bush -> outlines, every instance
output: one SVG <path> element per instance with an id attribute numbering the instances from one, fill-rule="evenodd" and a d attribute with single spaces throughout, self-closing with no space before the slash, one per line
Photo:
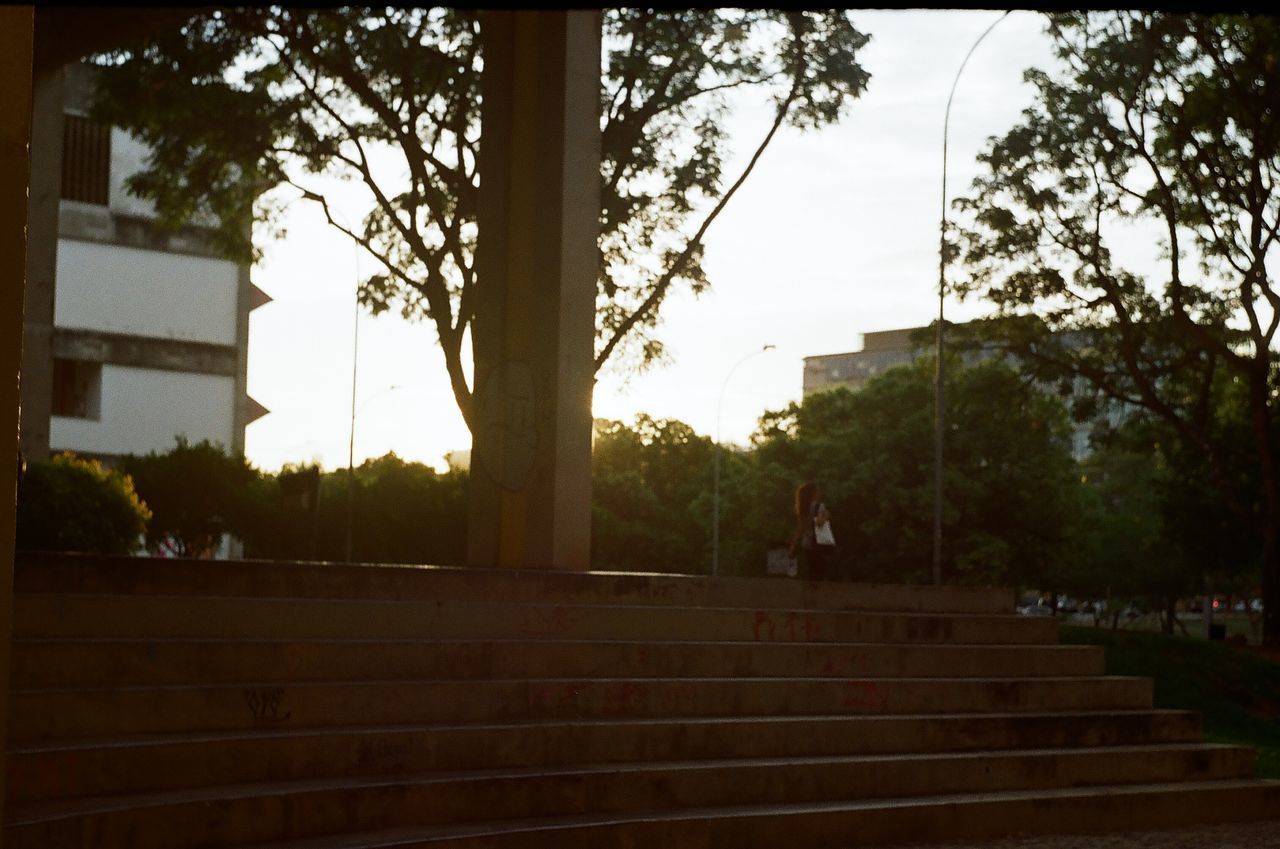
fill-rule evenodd
<path id="1" fill-rule="evenodd" d="M 454 472 L 440 474 L 425 464 L 406 461 L 392 453 L 366 461 L 355 469 L 352 526 L 352 555 L 355 562 L 455 565 L 465 562 L 467 517 L 466 474 Z M 313 559 L 337 561 L 345 560 L 348 499 L 348 477 L 346 468 L 324 473 L 316 466 L 287 466 L 278 473 L 263 475 L 255 486 L 253 518 L 244 535 L 246 557 L 266 559 Z"/>
<path id="2" fill-rule="evenodd" d="M 206 440 L 192 445 L 184 438 L 178 437 L 174 448 L 165 453 L 153 452 L 144 456 L 126 456 L 121 468 L 131 476 L 138 491 L 154 513 L 148 526 L 146 543 L 149 551 L 183 557 L 210 557 L 215 552 L 224 534 L 243 535 L 253 509 L 252 490 L 260 475 L 241 455 L 226 453 L 221 447 Z"/>
<path id="3" fill-rule="evenodd" d="M 67 453 L 29 464 L 18 493 L 16 546 L 20 550 L 71 551 L 107 554 L 129 554 L 136 550 L 152 514 L 134 490 L 133 481 L 126 475 L 106 468 L 97 461 L 82 459 Z"/>

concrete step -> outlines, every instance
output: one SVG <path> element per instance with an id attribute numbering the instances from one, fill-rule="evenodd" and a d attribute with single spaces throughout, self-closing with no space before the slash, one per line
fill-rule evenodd
<path id="1" fill-rule="evenodd" d="M 10 680 L 15 688 L 165 684 L 230 683 L 251 680 L 295 681 L 424 678 L 601 677 L 986 677 L 1097 676 L 1104 672 L 1103 649 L 1091 646 L 1037 646 L 710 642 L 656 642 L 529 640 L 395 640 L 175 640 L 51 638 L 13 641 Z"/>
<path id="2" fill-rule="evenodd" d="M 827 678 L 674 678 L 427 680 L 280 683 L 249 682 L 239 685 L 17 690 L 10 692 L 10 741 L 212 730 L 423 722 L 481 722 L 526 719 L 855 714 L 946 712 L 1016 712 L 1150 708 L 1153 687 L 1147 678 L 1111 676 L 1036 679 L 994 678 L 831 679 Z"/>
<path id="3" fill-rule="evenodd" d="M 659 846 L 687 849 L 762 849 L 780 846 L 839 847 L 901 843 L 928 843 L 1015 835 L 1077 834 L 1174 827 L 1196 824 L 1276 819 L 1280 808 L 1280 781 L 1228 780 L 974 793 L 898 799 L 797 803 L 769 806 L 728 806 L 476 823 L 460 826 L 408 828 L 271 843 L 269 849 L 481 849 L 597 849 L 602 846 L 630 849 Z"/>
<path id="4" fill-rule="evenodd" d="M 238 733 L 183 734 L 12 745 L 6 757 L 9 799 L 18 802 L 260 782 L 275 782 L 334 777 L 384 776 L 418 772 L 519 768 L 654 761 L 927 753 L 1193 743 L 1203 732 L 1199 715 L 1185 710 L 1110 710 L 1101 712 L 831 716 L 573 720 L 454 725 L 369 726 L 299 730 L 280 728 Z"/>
<path id="5" fill-rule="evenodd" d="M 1253 751 L 1231 745 L 1182 745 L 929 754 L 716 760 L 431 774 L 214 787 L 144 796 L 96 798 L 12 808 L 7 813 L 5 845 L 17 849 L 57 846 L 128 846 L 134 849 L 185 849 L 348 832 L 374 821 L 388 827 L 485 821 L 499 810 L 506 819 L 647 811 L 673 805 L 698 808 L 732 805 L 763 805 L 1069 787 L 1237 779 L 1252 776 Z"/>
<path id="6" fill-rule="evenodd" d="M 533 570 L 483 570 L 442 567 L 125 558 L 39 553 L 18 553 L 15 574 L 15 593 L 92 593 L 96 594 L 343 598 L 395 600 L 492 600 L 584 604 L 607 603 L 800 609 L 856 609 L 885 611 L 1011 613 L 1014 609 L 1014 591 L 1005 589 L 813 582 L 782 578 L 712 578 L 705 576 L 595 572 L 573 573 Z"/>
<path id="7" fill-rule="evenodd" d="M 14 637 L 122 637 L 171 638 L 216 637 L 296 639 L 341 638 L 376 639 L 551 639 L 739 641 L 764 642 L 842 642 L 994 644 L 1056 644 L 1058 623 L 1048 619 L 992 614 L 935 614 L 678 607 L 521 604 L 453 601 L 413 602 L 222 597 L 22 594 L 14 599 Z"/>

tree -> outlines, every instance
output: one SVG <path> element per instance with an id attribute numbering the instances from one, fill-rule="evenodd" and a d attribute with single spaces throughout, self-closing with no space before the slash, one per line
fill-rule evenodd
<path id="1" fill-rule="evenodd" d="M 1079 530 L 1074 536 L 1078 542 L 1054 586 L 1081 597 L 1105 598 L 1113 629 L 1117 627 L 1122 610 L 1128 602 L 1139 601 L 1149 608 L 1163 611 L 1162 625 L 1166 633 L 1172 633 L 1176 601 L 1197 589 L 1200 583 L 1195 561 L 1180 543 L 1177 525 L 1172 524 L 1163 497 L 1169 477 L 1168 465 L 1156 446 L 1132 444 L 1132 440 L 1117 440 L 1093 452 L 1083 463 Z"/>
<path id="2" fill-rule="evenodd" d="M 467 524 L 466 474 L 453 471 L 441 474 L 425 464 L 406 461 L 390 453 L 379 458 L 365 460 L 355 471 L 352 555 L 357 562 L 461 565 L 465 560 Z M 274 475 L 265 476 L 254 486 L 252 496 L 256 505 L 245 537 L 246 555 L 258 558 L 342 561 L 345 556 L 345 542 L 348 480 L 345 469 L 322 474 L 318 466 L 286 467 Z"/>
<path id="3" fill-rule="evenodd" d="M 454 471 L 441 474 L 425 464 L 403 460 L 390 452 L 379 458 L 367 460 L 355 469 L 353 557 L 360 562 L 424 563 L 440 565 L 461 565 L 465 563 L 467 525 L 466 474 Z M 344 555 L 347 482 L 344 470 L 328 474 L 320 483 L 321 554 L 329 559 L 339 559 Z"/>
<path id="4" fill-rule="evenodd" d="M 108 469 L 95 460 L 85 460 L 68 453 L 60 453 L 44 461 L 31 462 L 18 492 L 16 524 L 16 547 L 20 550 L 70 551 L 117 555 L 131 554 L 137 549 L 151 514 L 134 489 L 132 481 L 127 475 Z"/>
<path id="5" fill-rule="evenodd" d="M 1108 435 L 1092 465 L 1105 477 L 1104 486 L 1146 490 L 1139 498 L 1154 508 L 1161 564 L 1145 571 L 1166 573 L 1145 579 L 1146 585 L 1162 587 L 1164 592 L 1147 591 L 1148 596 L 1159 596 L 1169 612 L 1177 597 L 1220 590 L 1240 591 L 1256 586 L 1260 571 L 1261 541 L 1256 523 L 1241 519 L 1220 498 L 1204 455 L 1188 446 L 1162 418 L 1138 412 Z M 1245 491 L 1256 490 L 1259 473 L 1251 449 L 1248 403 L 1241 380 L 1221 374 L 1213 393 L 1212 437 L 1230 479 Z M 1114 513 L 1150 513 L 1150 509 L 1133 510 L 1130 503 Z"/>
<path id="6" fill-rule="evenodd" d="M 960 242 L 970 277 L 959 289 L 989 299 L 1009 321 L 992 324 L 1007 347 L 1045 372 L 1082 377 L 1102 396 L 1160 418 L 1189 452 L 1201 457 L 1218 495 L 1236 515 L 1257 527 L 1262 543 L 1265 642 L 1280 645 L 1280 458 L 1276 438 L 1277 381 L 1276 332 L 1280 324 L 1280 293 L 1273 278 L 1280 227 L 1280 73 L 1280 21 L 1271 17 L 1118 12 L 1055 14 L 1048 25 L 1062 65 L 1061 72 L 1027 71 L 1037 95 L 1017 126 L 990 143 L 971 197 L 959 203 L 972 219 Z M 1246 399 L 1256 482 L 1233 479 L 1213 396 L 1222 374 L 1239 381 Z M 1156 230 L 1161 250 L 1160 271 L 1148 278 L 1130 268 L 1113 251 L 1118 241 L 1144 225 Z"/>
<path id="7" fill-rule="evenodd" d="M 185 438 L 178 437 L 174 448 L 167 452 L 125 457 L 121 465 L 153 513 L 146 534 L 146 547 L 154 554 L 199 558 L 213 556 L 225 533 L 243 535 L 253 506 L 251 490 L 260 475 L 243 456 L 230 454 L 206 439 L 192 446 Z"/>
<path id="8" fill-rule="evenodd" d="M 245 555 L 249 558 L 307 560 L 321 559 L 319 536 L 321 528 L 319 505 L 322 475 L 320 467 L 315 464 L 285 464 L 277 473 L 264 475 L 248 494 L 253 504 L 244 533 Z"/>
<path id="9" fill-rule="evenodd" d="M 592 454 L 593 480 L 593 517 L 592 562 L 599 568 L 638 571 L 704 572 L 708 569 L 711 513 L 710 493 L 713 444 L 709 438 L 696 434 L 688 424 L 674 420 L 658 420 L 640 413 L 631 427 L 617 420 L 599 424 Z"/>
<path id="10" fill-rule="evenodd" d="M 97 115 L 143 139 L 153 152 L 145 170 L 130 181 L 132 191 L 153 201 L 164 222 L 219 221 L 218 244 L 242 259 L 253 254 L 247 226 L 261 193 L 280 185 L 322 207 L 330 223 L 376 257 L 382 269 L 362 282 L 361 301 L 375 313 L 397 307 L 406 317 L 430 321 L 436 330 L 458 408 L 470 426 L 472 390 L 464 373 L 464 340 L 472 321 L 478 281 L 474 263 L 480 134 L 481 14 L 461 9 L 302 9 L 275 7 L 210 10 L 174 33 L 102 59 Z M 601 266 L 598 286 L 596 371 L 617 354 L 643 366 L 663 355 L 654 333 L 661 304 L 677 284 L 699 291 L 709 285 L 702 264 L 703 237 L 783 125 L 809 129 L 834 122 L 869 79 L 855 57 L 867 40 L 841 11 L 609 9 L 603 23 Z M 725 174 L 727 94 L 749 91 L 775 104 L 774 121 L 740 174 Z M 340 175 L 366 187 L 371 209 L 360 223 L 336 215 L 313 178 L 318 174 Z"/>
<path id="11" fill-rule="evenodd" d="M 791 533 L 789 495 L 803 479 L 822 483 L 843 567 L 858 580 L 927 582 L 932 542 L 932 362 L 923 357 L 913 365 L 890 369 L 855 392 L 842 389 L 817 393 L 783 411 L 765 414 L 755 440 L 755 461 L 782 479 L 756 485 L 755 499 L 768 499 L 779 511 L 770 524 Z M 954 583 L 1051 585 L 1064 551 L 1070 546 L 1076 475 L 1070 452 L 1066 414 L 1060 402 L 999 360 L 964 368 L 957 358 L 948 368 L 953 377 L 949 392 L 949 450 L 944 489 L 944 579 Z"/>

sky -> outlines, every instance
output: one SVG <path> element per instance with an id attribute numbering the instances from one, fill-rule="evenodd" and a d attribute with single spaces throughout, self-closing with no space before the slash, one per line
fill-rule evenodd
<path id="1" fill-rule="evenodd" d="M 685 421 L 702 434 L 744 444 L 762 413 L 800 399 L 804 357 L 859 349 L 864 332 L 928 324 L 936 315 L 943 116 L 949 90 L 967 50 L 1000 11 L 854 11 L 851 20 L 872 39 L 858 56 L 872 79 L 840 124 L 815 131 L 782 130 L 706 236 L 705 266 L 713 286 L 699 297 L 681 291 L 666 299 L 661 332 L 670 360 L 637 376 L 603 370 L 595 390 L 594 416 L 631 421 L 638 412 Z M 253 313 L 250 326 L 249 393 L 272 412 L 246 428 L 246 454 L 261 469 L 277 469 L 284 463 L 317 462 L 329 469 L 346 466 L 350 428 L 357 271 L 369 273 L 372 261 L 326 225 L 314 204 L 298 203 L 289 208 L 285 237 L 263 244 L 265 258 L 252 270 L 253 281 L 274 299 Z M 445 469 L 445 453 L 470 448 L 470 436 L 457 411 L 432 328 L 391 315 L 359 317 L 354 462 L 389 452 Z M 952 105 L 948 156 L 948 196 L 961 195 L 978 172 L 976 158 L 988 138 L 1009 128 L 1032 99 L 1021 73 L 1030 66 L 1047 67 L 1053 59 L 1040 14 L 1015 11 L 997 25 L 966 65 Z M 734 154 L 725 173 L 736 174 L 767 129 L 772 113 L 767 103 L 739 98 L 729 125 Z M 991 311 L 983 302 L 946 300 L 947 319 L 965 320 Z M 336 204 L 354 222 L 365 214 L 356 194 L 338 187 Z"/>

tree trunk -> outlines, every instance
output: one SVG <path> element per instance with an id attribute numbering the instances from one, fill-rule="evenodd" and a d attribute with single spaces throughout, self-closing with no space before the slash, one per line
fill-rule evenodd
<path id="1" fill-rule="evenodd" d="M 1162 633 L 1166 635 L 1172 635 L 1173 631 L 1176 609 L 1176 597 L 1169 596 L 1164 599 L 1165 603 L 1161 624 Z"/>
<path id="2" fill-rule="evenodd" d="M 1277 538 L 1280 527 L 1280 521 L 1273 511 L 1268 511 L 1263 533 L 1262 592 L 1263 605 L 1262 644 L 1271 647 L 1280 647 L 1280 548 Z"/>
<path id="3" fill-rule="evenodd" d="M 1263 616 L 1263 645 L 1280 647 L 1280 538 L 1280 483 L 1277 479 L 1277 458 L 1272 444 L 1271 411 L 1268 406 L 1269 394 L 1269 354 L 1265 363 L 1253 376 L 1250 387 L 1251 412 L 1256 449 L 1258 453 L 1263 493 L 1262 510 L 1263 554 L 1262 562 Z"/>

